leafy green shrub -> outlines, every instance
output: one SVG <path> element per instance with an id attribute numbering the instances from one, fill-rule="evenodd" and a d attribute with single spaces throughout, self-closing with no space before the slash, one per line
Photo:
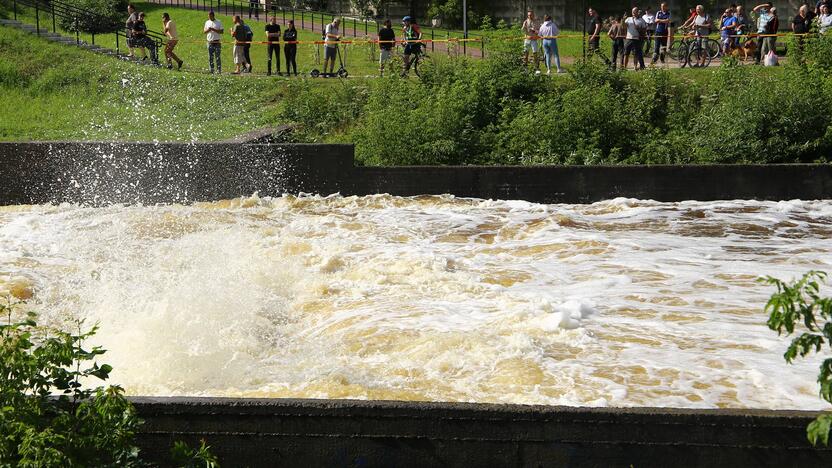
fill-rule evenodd
<path id="1" fill-rule="evenodd" d="M 38 325 L 35 320 L 36 314 L 30 312 L 21 317 L 17 307 L 20 303 L 7 299 L 5 304 L 0 303 L 0 316 L 6 316 L 6 324 L 0 324 L 0 466 L 42 467 L 47 466 L 146 466 L 139 457 L 139 449 L 134 443 L 135 434 L 141 422 L 131 402 L 125 398 L 123 389 L 118 386 L 87 388 L 84 383 L 93 378 L 107 380 L 112 366 L 97 363 L 96 358 L 106 352 L 99 347 L 85 348 L 83 343 L 96 333 L 97 327 L 84 332 L 79 321 L 77 334 Z M 215 468 L 220 465 L 203 440 L 196 451 L 182 442 L 176 442 L 172 451 L 173 460 L 178 466 Z"/>
<path id="2" fill-rule="evenodd" d="M 321 141 L 330 136 L 345 130 L 345 126 L 351 123 L 362 113 L 363 104 L 367 99 L 367 87 L 350 82 L 336 81 L 310 83 L 305 81 L 292 82 L 287 86 L 282 109 L 279 115 L 286 120 L 299 124 L 299 138 L 308 141 Z"/>
<path id="3" fill-rule="evenodd" d="M 7 316 L 7 324 L 0 326 L 0 436 L 0 463 L 22 466 L 94 466 L 111 465 L 128 466 L 138 462 L 138 450 L 133 443 L 133 437 L 140 422 L 133 407 L 118 386 L 84 388 L 82 380 L 91 378 L 106 379 L 112 369 L 108 364 L 100 365 L 94 360 L 105 351 L 97 347 L 85 350 L 84 343 L 97 329 L 73 334 L 37 326 L 32 313 L 18 321 L 13 321 L 13 304 L 0 305 L 0 314 Z"/>
<path id="4" fill-rule="evenodd" d="M 772 330 L 777 331 L 779 336 L 785 331 L 787 336 L 793 334 L 797 330 L 806 330 L 792 340 L 784 356 L 787 363 L 792 363 L 798 356 L 805 357 L 812 353 L 820 353 L 823 348 L 832 351 L 832 299 L 820 296 L 820 285 L 825 281 L 827 276 L 825 272 L 810 271 L 799 280 L 789 283 L 768 276 L 760 280 L 765 283 L 776 286 L 777 290 L 770 298 L 765 307 L 765 312 L 769 314 L 767 325 Z M 807 437 L 814 446 L 819 442 L 828 445 L 832 424 L 832 413 L 827 412 L 818 416 L 807 428 Z M 817 381 L 820 387 L 820 397 L 832 404 L 832 356 L 822 361 Z"/>
<path id="5" fill-rule="evenodd" d="M 61 27 L 68 31 L 79 31 L 91 33 L 96 33 L 112 32 L 120 28 L 123 28 L 128 15 L 127 10 L 128 0 L 73 0 L 72 5 L 84 12 L 93 14 L 80 14 L 77 16 L 71 16 L 59 17 Z"/>

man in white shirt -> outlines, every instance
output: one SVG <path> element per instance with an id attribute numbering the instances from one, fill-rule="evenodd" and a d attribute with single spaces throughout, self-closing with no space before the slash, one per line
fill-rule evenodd
<path id="1" fill-rule="evenodd" d="M 334 66 L 337 53 L 338 42 L 341 38 L 339 29 L 340 19 L 334 18 L 332 22 L 326 26 L 324 39 L 325 43 L 325 55 L 323 67 L 324 74 L 326 72 L 327 68 L 327 64 L 329 61 L 329 73 L 332 74 L 334 70 Z"/>
<path id="2" fill-rule="evenodd" d="M 539 43 L 538 34 L 539 24 L 534 15 L 533 11 L 529 10 L 527 13 L 527 18 L 523 23 L 521 28 L 525 37 L 523 48 L 524 52 L 524 65 L 528 66 L 529 62 L 529 51 L 531 51 L 535 62 L 535 70 L 538 70 L 539 60 L 538 55 Z"/>
<path id="3" fill-rule="evenodd" d="M 631 16 L 625 20 L 626 31 L 625 44 L 624 70 L 627 68 L 629 58 L 631 51 L 635 55 L 634 64 L 636 70 L 645 68 L 643 57 L 642 37 L 646 35 L 646 22 L 639 16 L 639 7 L 634 7 L 631 12 Z"/>
<path id="4" fill-rule="evenodd" d="M 218 74 L 221 74 L 221 36 L 224 32 L 221 22 L 215 18 L 214 10 L 210 10 L 208 15 L 209 19 L 205 22 L 203 31 L 206 36 L 208 46 L 209 62 L 209 67 L 212 74 L 214 73 L 214 62 L 216 59 L 216 70 Z"/>

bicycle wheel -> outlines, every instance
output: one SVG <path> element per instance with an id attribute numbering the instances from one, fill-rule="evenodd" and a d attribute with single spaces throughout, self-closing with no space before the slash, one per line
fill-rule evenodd
<path id="1" fill-rule="evenodd" d="M 711 63 L 711 58 L 707 49 L 705 45 L 699 45 L 693 44 L 687 58 L 688 65 L 689 63 L 691 67 L 706 67 Z"/>
<path id="2" fill-rule="evenodd" d="M 686 41 L 682 40 L 673 41 L 667 51 L 667 56 L 676 61 L 680 63 L 680 67 L 684 68 L 687 63 L 688 52 L 689 54 L 688 47 Z"/>
<path id="3" fill-rule="evenodd" d="M 711 60 L 715 59 L 721 55 L 721 48 L 719 42 L 712 39 L 708 38 L 704 40 L 703 45 L 707 52 Z"/>
<path id="4" fill-rule="evenodd" d="M 426 54 L 422 53 L 414 63 L 414 71 L 417 77 L 421 78 L 424 73 L 430 68 L 432 63 L 430 59 Z"/>

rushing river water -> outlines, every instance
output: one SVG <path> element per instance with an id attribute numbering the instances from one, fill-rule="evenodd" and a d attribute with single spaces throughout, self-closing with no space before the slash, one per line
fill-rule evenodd
<path id="1" fill-rule="evenodd" d="M 772 289 L 754 281 L 761 275 L 795 278 L 809 269 L 832 270 L 832 201 L 761 202 L 747 201 L 664 203 L 619 199 L 587 205 L 554 205 L 431 197 L 405 198 L 383 196 L 250 198 L 182 206 L 123 207 L 23 206 L 0 208 L 0 287 L 23 297 L 33 292 L 29 305 L 41 313 L 41 321 L 65 326 L 78 318 L 101 325 L 94 341 L 109 350 L 102 360 L 115 366 L 113 378 L 132 394 L 353 398 L 625 406 L 822 408 L 815 381 L 818 361 L 786 365 L 782 357 L 788 340 L 766 329 L 763 306 Z"/>

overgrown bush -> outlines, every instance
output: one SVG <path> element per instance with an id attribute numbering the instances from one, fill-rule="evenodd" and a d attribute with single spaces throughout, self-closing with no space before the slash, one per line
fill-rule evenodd
<path id="1" fill-rule="evenodd" d="M 0 324 L 0 466 L 42 467 L 63 466 L 114 466 L 122 467 L 147 466 L 139 457 L 139 450 L 133 440 L 141 422 L 132 403 L 125 398 L 123 389 L 118 386 L 88 387 L 87 382 L 94 378 L 106 380 L 113 367 L 98 363 L 97 358 L 106 352 L 99 347 L 87 347 L 86 342 L 96 333 L 96 327 L 84 332 L 79 321 L 77 334 L 37 325 L 34 313 L 21 314 L 17 303 L 8 298 L 0 303 L 0 317 L 5 318 L 5 324 Z M 183 442 L 176 442 L 171 452 L 175 466 L 218 468 L 217 460 L 203 440 L 199 448 L 193 449 Z"/>
<path id="2" fill-rule="evenodd" d="M 138 463 L 138 450 L 133 443 L 133 437 L 140 422 L 132 405 L 126 399 L 121 388 L 117 386 L 85 388 L 83 381 L 90 378 L 106 379 L 112 369 L 108 364 L 99 365 L 95 359 L 105 351 L 97 347 L 85 348 L 84 343 L 96 330 L 74 334 L 38 326 L 33 313 L 15 321 L 12 303 L 0 304 L 0 314 L 8 319 L 0 329 L 0 464 L 23 466 L 128 466 Z"/>
<path id="3" fill-rule="evenodd" d="M 59 17 L 61 27 L 68 31 L 79 31 L 98 34 L 99 33 L 112 32 L 120 28 L 124 28 L 125 22 L 128 15 L 127 10 L 128 0 L 73 0 L 71 5 L 85 12 L 90 12 L 94 15 L 87 14 Z"/>
<path id="4" fill-rule="evenodd" d="M 832 80 L 820 65 L 820 59 L 773 69 L 728 63 L 711 70 L 650 70 L 639 73 L 612 72 L 598 61 L 578 62 L 567 76 L 551 77 L 531 74 L 524 69 L 516 49 L 495 40 L 486 60 L 433 58 L 418 80 L 389 77 L 363 85 L 316 86 L 298 83 L 289 96 L 282 117 L 301 123 L 306 130 L 300 136 L 309 141 L 329 140 L 355 143 L 358 162 L 369 165 L 465 164 L 639 164 L 784 163 L 828 161 L 832 145 L 832 111 L 827 104 L 832 98 Z"/>

